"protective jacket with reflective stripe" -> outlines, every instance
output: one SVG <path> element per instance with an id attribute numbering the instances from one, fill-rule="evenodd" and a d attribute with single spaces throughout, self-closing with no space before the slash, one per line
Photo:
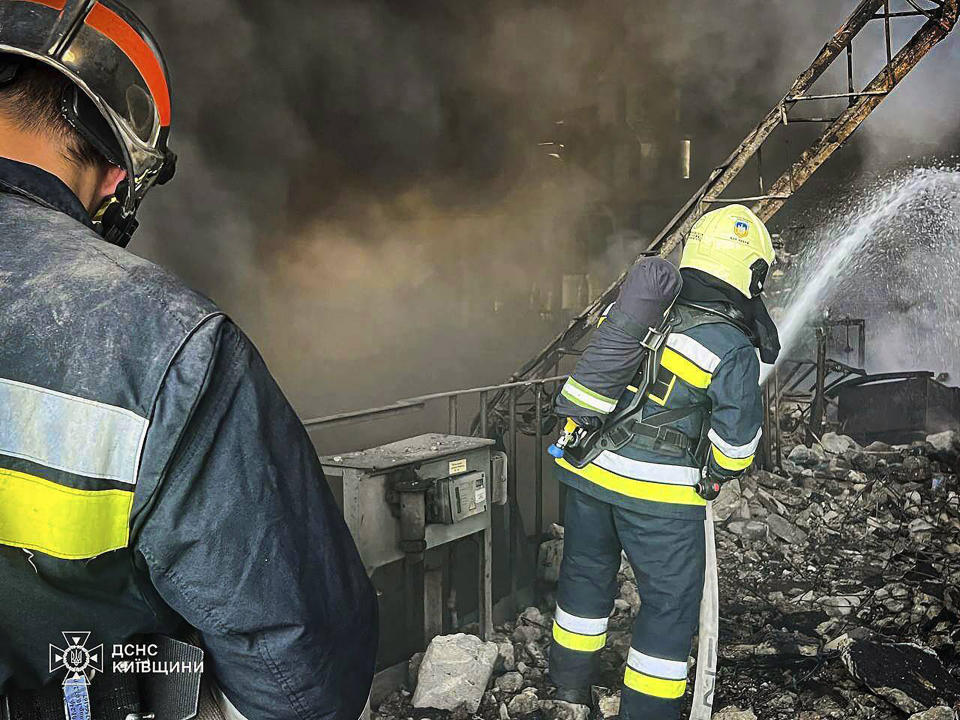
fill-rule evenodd
<path id="1" fill-rule="evenodd" d="M 188 624 L 200 632 L 207 659 L 229 701 L 248 718 L 356 718 L 362 709 L 373 671 L 377 631 L 375 597 L 355 547 L 325 481 L 310 439 L 248 339 L 211 303 L 156 266 L 106 243 L 92 230 L 82 205 L 63 183 L 38 168 L 0 159 L 0 472 L 0 694 L 61 681 L 48 672 L 48 644 L 63 645 L 62 631 L 82 630 L 107 648 L 148 633 L 177 634 Z"/>
<path id="2" fill-rule="evenodd" d="M 616 452 L 604 451 L 591 463 L 579 470 L 561 458 L 558 462 L 561 481 L 595 497 L 628 508 L 665 517 L 700 519 L 704 517 L 705 502 L 693 489 L 701 477 L 700 467 L 707 462 L 712 472 L 731 478 L 743 473 L 752 461 L 760 438 L 762 419 L 762 401 L 759 383 L 759 361 L 755 348 L 740 329 L 722 319 L 698 316 L 695 325 L 685 331 L 670 333 L 663 353 L 659 375 L 637 413 L 638 418 L 651 418 L 658 413 L 689 407 L 698 408 L 688 416 L 667 425 L 684 433 L 690 440 L 690 449 L 681 451 L 639 436 Z M 694 454 L 705 419 L 708 424 L 708 458 L 697 458 Z M 674 309 L 678 321 L 690 325 L 689 310 L 682 305 Z M 629 390 L 619 399 L 618 407 L 624 407 L 629 401 Z"/>

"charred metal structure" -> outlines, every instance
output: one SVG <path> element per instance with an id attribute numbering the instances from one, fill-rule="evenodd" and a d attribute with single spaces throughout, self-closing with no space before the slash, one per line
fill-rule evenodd
<path id="1" fill-rule="evenodd" d="M 677 247 L 699 217 L 716 204 L 737 202 L 747 204 L 764 221 L 768 220 L 854 132 L 869 115 L 937 43 L 944 39 L 953 29 L 960 13 L 958 0 L 909 0 L 912 11 L 890 12 L 890 0 L 862 0 L 847 21 L 821 50 L 810 66 L 799 75 L 788 91 L 722 164 L 713 170 L 708 178 L 652 241 L 644 254 L 658 253 L 666 257 Z M 555 374 L 562 357 L 572 351 L 589 333 L 599 314 L 615 297 L 626 275 L 625 270 L 616 281 L 575 318 L 564 331 L 513 375 L 511 382 Z M 769 186 L 764 179 L 763 148 L 776 131 L 805 123 L 825 124 L 824 132 Z M 854 41 L 871 22 L 882 22 L 886 61 L 869 85 L 858 91 L 854 82 Z M 847 91 L 818 94 L 810 93 L 814 85 L 833 64 L 845 58 L 847 73 Z M 737 198 L 720 197 L 754 157 L 755 161 L 758 195 Z M 926 22 L 898 52 L 893 51 L 892 24 L 903 17 L 926 17 Z M 835 116 L 821 117 L 804 116 L 794 113 L 808 102 L 846 99 L 848 107 Z M 509 399 L 503 394 L 495 398 L 495 406 L 501 409 Z"/>

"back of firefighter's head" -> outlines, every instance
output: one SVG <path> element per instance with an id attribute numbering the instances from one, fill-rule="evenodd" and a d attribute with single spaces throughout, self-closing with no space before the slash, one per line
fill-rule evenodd
<path id="1" fill-rule="evenodd" d="M 770 268 L 776 258 L 770 234 L 763 222 L 749 209 L 741 205 L 731 205 L 707 213 L 698 220 L 689 233 L 680 262 L 680 268 L 692 268 L 703 272 L 731 286 L 749 299 L 760 295 L 765 285 Z"/>
<path id="2" fill-rule="evenodd" d="M 92 173 L 104 180 L 91 200 L 91 205 L 108 196 L 99 208 L 91 208 L 100 233 L 109 241 L 124 246 L 137 226 L 135 216 L 141 202 L 152 186 L 167 182 L 174 174 L 176 156 L 167 148 L 171 119 L 170 81 L 164 57 L 146 26 L 119 0 L 19 0 L 15 2 L 0 1 L 0 110 L 19 127 L 57 146 L 63 156 L 82 173 Z"/>
<path id="3" fill-rule="evenodd" d="M 115 194 L 117 186 L 125 177 L 125 171 L 117 165 L 109 162 L 101 152 L 72 126 L 64 115 L 61 106 L 62 98 L 71 91 L 71 81 L 60 72 L 38 61 L 19 59 L 9 56 L 0 56 L 0 68 L 6 67 L 6 82 L 0 82 L 0 121 L 16 132 L 15 159 L 41 166 L 59 176 L 72 189 L 91 213 L 97 210 L 105 199 Z"/>

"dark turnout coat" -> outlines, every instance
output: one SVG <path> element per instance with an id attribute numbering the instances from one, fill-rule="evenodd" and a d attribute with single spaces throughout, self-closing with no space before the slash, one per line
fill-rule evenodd
<path id="1" fill-rule="evenodd" d="M 376 598 L 306 432 L 249 340 L 214 304 L 156 266 L 104 242 L 93 230 L 80 202 L 58 179 L 34 167 L 0 159 L 0 640 L 0 695 L 61 681 L 48 671 L 47 644 L 63 645 L 62 631 L 83 630 L 107 648 L 150 633 L 174 634 L 195 627 L 206 652 L 205 662 L 236 709 L 249 718 L 323 718 L 355 720 L 363 709 L 374 667 L 377 632 Z"/>

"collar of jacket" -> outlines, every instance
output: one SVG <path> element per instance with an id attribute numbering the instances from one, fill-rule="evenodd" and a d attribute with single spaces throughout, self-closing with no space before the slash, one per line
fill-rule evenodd
<path id="1" fill-rule="evenodd" d="M 66 214 L 89 228 L 94 229 L 92 221 L 86 209 L 70 188 L 56 176 L 36 166 L 0 157 L 0 192 L 6 192 L 20 195 L 46 207 Z"/>

